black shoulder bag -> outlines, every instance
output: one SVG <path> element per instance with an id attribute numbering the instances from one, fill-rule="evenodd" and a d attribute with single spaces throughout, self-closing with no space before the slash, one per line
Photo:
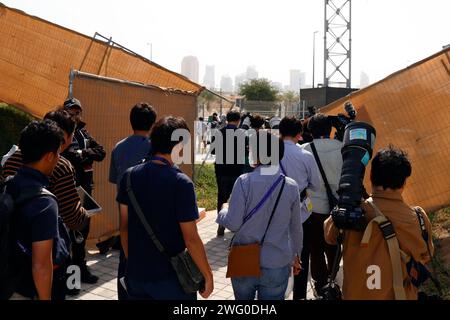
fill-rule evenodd
<path id="1" fill-rule="evenodd" d="M 131 203 L 145 229 L 158 250 L 168 258 L 172 266 L 185 293 L 195 293 L 204 289 L 205 282 L 204 277 L 193 260 L 189 253 L 186 249 L 174 256 L 170 256 L 156 236 L 145 217 L 132 189 L 131 180 L 131 175 L 132 171 L 127 173 L 127 192 Z"/>
<path id="2" fill-rule="evenodd" d="M 325 184 L 329 206 L 329 211 L 331 212 L 338 203 L 338 201 L 334 195 L 328 182 L 325 172 L 323 168 L 315 146 L 314 143 L 310 143 L 311 149 L 321 174 L 323 180 Z"/>

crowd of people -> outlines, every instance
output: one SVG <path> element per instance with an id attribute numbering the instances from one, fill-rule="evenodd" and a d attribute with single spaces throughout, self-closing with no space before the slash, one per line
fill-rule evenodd
<path id="1" fill-rule="evenodd" d="M 308 275 L 312 277 L 315 296 L 321 297 L 330 277 L 337 250 L 339 230 L 335 227 L 330 212 L 337 199 L 342 165 L 342 142 L 332 138 L 332 125 L 326 115 L 318 113 L 305 122 L 293 116 L 274 120 L 269 124 L 260 116 L 245 117 L 237 111 L 229 111 L 214 134 L 221 135 L 220 144 L 212 137 L 210 142 L 216 156 L 215 171 L 218 190 L 217 209 L 218 237 L 223 237 L 227 229 L 234 233 L 230 246 L 258 245 L 259 275 L 230 276 L 236 300 L 284 300 L 290 276 L 294 276 L 293 300 L 306 299 Z M 82 118 L 83 107 L 78 99 L 69 99 L 58 110 L 48 113 L 42 121 L 33 121 L 22 131 L 18 150 L 8 157 L 3 167 L 6 189 L 18 204 L 12 230 L 15 246 L 14 260 L 21 278 L 15 285 L 12 299 L 64 300 L 67 294 L 77 294 L 80 290 L 67 288 L 67 267 L 74 265 L 80 267 L 82 283 L 96 283 L 98 279 L 86 266 L 86 242 L 89 232 L 90 218 L 81 203 L 77 187 L 91 195 L 93 190 L 93 164 L 104 160 L 107 151 L 88 132 Z M 204 282 L 198 294 L 207 299 L 215 289 L 213 275 L 196 223 L 199 215 L 194 184 L 173 162 L 172 155 L 179 154 L 185 142 L 182 137 L 173 140 L 173 133 L 178 130 L 189 130 L 185 119 L 169 116 L 159 118 L 154 108 L 149 103 L 139 103 L 131 109 L 129 120 L 134 134 L 117 143 L 111 154 L 109 182 L 117 186 L 118 214 L 120 218 L 120 258 L 117 281 L 118 299 L 197 300 L 196 292 L 186 292 L 171 262 L 172 257 L 186 250 L 203 276 Z M 405 152 L 390 146 L 378 152 L 372 162 L 370 176 L 372 195 L 362 203 L 369 222 L 365 231 L 345 231 L 343 247 L 343 299 L 417 299 L 420 281 L 416 275 L 434 254 L 432 240 L 424 241 L 423 232 L 431 233 L 431 224 L 424 210 L 407 206 L 401 195 L 413 168 Z M 380 285 L 368 286 L 368 267 L 378 266 L 381 271 Z M 392 238 L 396 241 L 401 258 L 395 267 L 390 249 Z M 388 222 L 394 231 L 386 237 L 384 228 L 371 227 L 374 221 Z M 243 153 L 237 137 L 239 131 L 246 136 Z M 327 188 L 332 190 L 332 200 Z M 253 129 L 251 137 L 247 131 Z M 257 143 L 250 143 L 252 137 Z"/>

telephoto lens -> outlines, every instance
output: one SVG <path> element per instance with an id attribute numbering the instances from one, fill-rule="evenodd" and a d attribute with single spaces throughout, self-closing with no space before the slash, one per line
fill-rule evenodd
<path id="1" fill-rule="evenodd" d="M 332 211 L 333 220 L 337 228 L 342 229 L 364 230 L 366 224 L 366 220 L 364 214 L 360 205 L 363 197 L 364 191 L 363 181 L 366 167 L 372 157 L 376 134 L 376 130 L 369 124 L 362 122 L 352 122 L 346 126 L 344 135 L 342 152 L 343 162 L 342 170 L 338 192 L 339 197 L 338 206 Z"/>

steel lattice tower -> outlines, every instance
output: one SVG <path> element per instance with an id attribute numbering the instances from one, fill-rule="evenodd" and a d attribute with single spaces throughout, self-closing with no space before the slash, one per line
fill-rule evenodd
<path id="1" fill-rule="evenodd" d="M 351 88 L 351 36 L 351 0 L 325 0 L 325 9 L 324 50 L 324 86 L 327 87 L 333 85 L 341 87 Z"/>

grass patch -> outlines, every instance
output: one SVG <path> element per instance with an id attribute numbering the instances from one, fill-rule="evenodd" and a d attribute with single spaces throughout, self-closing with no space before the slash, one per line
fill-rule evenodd
<path id="1" fill-rule="evenodd" d="M 447 254 L 448 255 L 449 250 L 450 224 L 450 208 L 447 208 L 433 213 L 429 215 L 433 231 L 433 241 L 435 248 L 435 256 L 432 262 L 430 272 L 434 268 L 436 272 L 436 276 L 441 285 L 443 298 L 446 300 L 450 300 L 450 267 L 448 261 L 444 261 L 443 257 Z M 427 281 L 426 285 L 422 289 L 428 294 L 437 294 L 436 289 L 431 281 Z"/>
<path id="2" fill-rule="evenodd" d="M 217 187 L 215 175 L 214 164 L 205 164 L 201 170 L 200 169 L 201 165 L 195 165 L 195 175 L 196 173 L 195 185 L 197 196 L 198 206 L 202 208 L 206 208 L 206 211 L 215 210 L 217 206 Z"/>

